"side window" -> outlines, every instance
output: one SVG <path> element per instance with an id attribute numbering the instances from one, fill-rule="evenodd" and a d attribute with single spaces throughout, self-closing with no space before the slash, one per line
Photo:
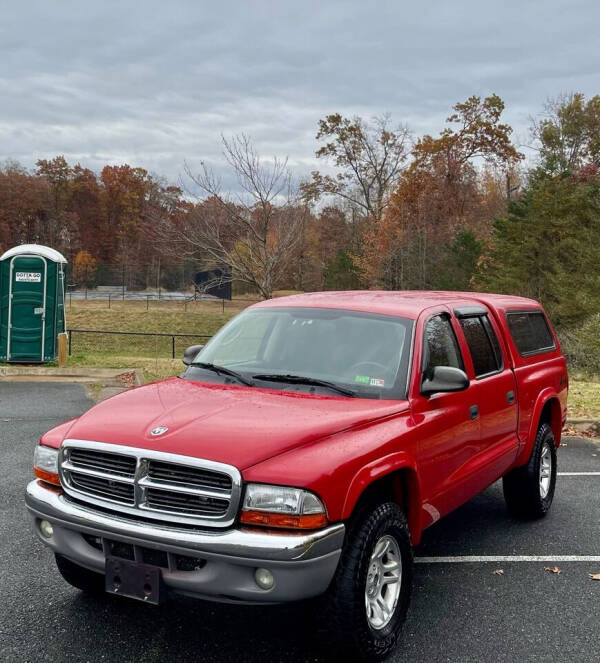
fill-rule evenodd
<path id="1" fill-rule="evenodd" d="M 496 372 L 500 370 L 502 366 L 502 360 L 498 340 L 486 316 L 473 316 L 459 319 L 469 347 L 474 367 L 476 377 L 480 377 L 484 375 Z"/>
<path id="2" fill-rule="evenodd" d="M 507 313 L 507 319 L 509 330 L 517 348 L 521 355 L 528 355 L 540 353 L 555 349 L 554 339 L 542 311 L 531 312 L 519 312 Z"/>
<path id="3" fill-rule="evenodd" d="M 433 368 L 439 366 L 448 366 L 458 368 L 464 371 L 464 366 L 463 361 L 455 334 L 448 316 L 444 315 L 440 315 L 432 318 L 427 324 L 425 332 L 425 349 L 424 375 L 430 375 Z"/>

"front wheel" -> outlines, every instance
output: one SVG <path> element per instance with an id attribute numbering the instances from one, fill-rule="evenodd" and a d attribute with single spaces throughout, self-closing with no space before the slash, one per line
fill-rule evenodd
<path id="1" fill-rule="evenodd" d="M 516 517 L 533 519 L 545 516 L 549 510 L 552 503 L 555 490 L 557 463 L 556 445 L 552 430 L 547 423 L 542 423 L 538 429 L 530 458 L 527 464 L 511 471 L 503 479 L 503 490 L 506 503 L 510 514 Z"/>
<path id="2" fill-rule="evenodd" d="M 379 660 L 385 657 L 394 649 L 408 609 L 412 587 L 412 572 L 413 562 L 409 531 L 404 514 L 397 504 L 389 502 L 367 511 L 357 518 L 350 529 L 334 579 L 326 597 L 329 616 L 336 636 L 342 646 L 349 649 L 363 660 Z"/>

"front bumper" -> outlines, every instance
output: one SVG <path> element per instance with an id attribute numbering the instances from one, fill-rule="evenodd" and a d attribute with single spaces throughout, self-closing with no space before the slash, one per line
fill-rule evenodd
<path id="1" fill-rule="evenodd" d="M 274 603 L 298 600 L 317 596 L 326 590 L 335 572 L 341 552 L 345 531 L 344 524 L 332 525 L 322 530 L 306 533 L 279 533 L 240 529 L 221 531 L 199 531 L 121 517 L 116 514 L 98 511 L 75 502 L 62 493 L 35 479 L 27 485 L 26 504 L 34 523 L 34 527 L 39 539 L 54 551 L 91 570 L 105 573 L 105 551 L 90 544 L 89 537 L 129 544 L 134 547 L 161 551 L 168 554 L 169 564 L 161 571 L 165 585 L 174 592 L 215 600 L 254 603 Z M 253 578 L 256 568 L 268 568 L 276 579 L 270 591 L 259 588 Z M 189 571 L 178 570 L 172 562 L 176 555 L 202 560 L 202 566 Z M 53 533 L 49 539 L 41 534 L 39 524 L 42 519 L 52 523 Z"/>

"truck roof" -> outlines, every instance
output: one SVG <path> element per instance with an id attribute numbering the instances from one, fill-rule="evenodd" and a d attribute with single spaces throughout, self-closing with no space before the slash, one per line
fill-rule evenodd
<path id="1" fill-rule="evenodd" d="M 524 308 L 540 308 L 540 304 L 532 299 L 509 295 L 469 292 L 441 291 L 376 291 L 365 290 L 361 291 L 329 291 L 299 294 L 271 299 L 254 305 L 256 307 L 297 307 L 336 308 L 402 316 L 409 318 L 416 318 L 424 310 L 435 305 L 456 303 L 468 301 L 485 304 L 496 310 L 502 310 Z"/>

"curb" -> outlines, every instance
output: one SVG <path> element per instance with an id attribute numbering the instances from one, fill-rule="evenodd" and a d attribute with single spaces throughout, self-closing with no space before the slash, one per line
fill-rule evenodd
<path id="1" fill-rule="evenodd" d="M 123 387 L 127 388 L 141 385 L 143 381 L 143 373 L 142 369 L 126 368 L 120 369 L 64 368 L 29 366 L 0 366 L 0 381 L 43 381 L 74 382 L 98 384 L 107 387 Z"/>

